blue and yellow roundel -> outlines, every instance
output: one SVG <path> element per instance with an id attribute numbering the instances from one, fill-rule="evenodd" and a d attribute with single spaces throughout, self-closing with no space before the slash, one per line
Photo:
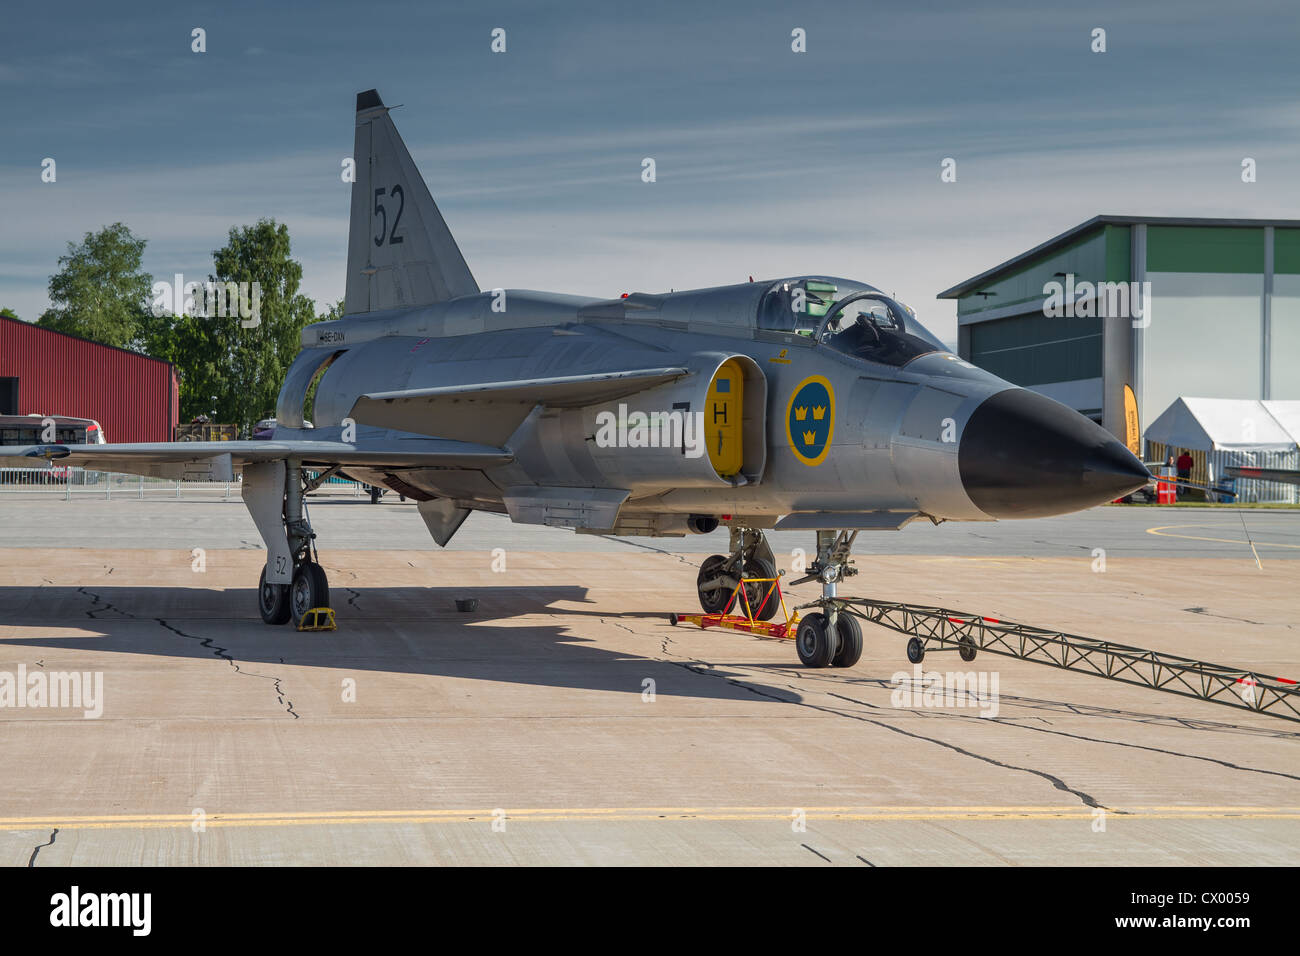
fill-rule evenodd
<path id="1" fill-rule="evenodd" d="M 833 436 L 835 412 L 833 390 L 828 380 L 821 376 L 810 376 L 799 383 L 791 395 L 787 409 L 786 430 L 795 456 L 806 465 L 815 466 L 821 464 L 829 452 Z"/>

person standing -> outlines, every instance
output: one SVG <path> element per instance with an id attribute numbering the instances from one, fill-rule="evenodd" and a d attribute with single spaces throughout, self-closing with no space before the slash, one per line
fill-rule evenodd
<path id="1" fill-rule="evenodd" d="M 1187 449 L 1184 449 L 1177 460 L 1176 465 L 1178 476 L 1180 480 L 1178 487 L 1178 497 L 1181 498 L 1187 486 L 1181 482 L 1190 482 L 1192 469 L 1194 465 L 1194 460 Z"/>

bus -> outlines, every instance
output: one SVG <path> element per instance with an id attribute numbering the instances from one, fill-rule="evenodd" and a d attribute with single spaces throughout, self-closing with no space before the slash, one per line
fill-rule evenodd
<path id="1" fill-rule="evenodd" d="M 106 444 L 106 439 L 103 428 L 94 419 L 65 416 L 45 416 L 38 414 L 0 416 L 0 445 L 19 446 L 55 443 L 62 444 Z M 52 440 L 48 430 L 49 424 L 53 424 Z"/>
<path id="2" fill-rule="evenodd" d="M 107 444 L 104 430 L 98 422 L 92 419 L 67 416 L 30 415 L 0 415 L 0 446 L 24 446 L 46 444 Z M 43 484 L 69 481 L 71 474 L 70 469 L 50 463 L 47 467 L 40 464 L 40 459 L 34 459 L 31 469 L 0 468 L 0 480 L 7 484 Z M 53 440 L 47 440 L 51 423 Z M 77 484 L 85 477 L 78 475 Z"/>

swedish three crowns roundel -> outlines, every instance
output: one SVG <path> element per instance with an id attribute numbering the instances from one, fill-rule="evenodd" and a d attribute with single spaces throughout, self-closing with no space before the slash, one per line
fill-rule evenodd
<path id="1" fill-rule="evenodd" d="M 792 394 L 787 408 L 786 419 L 787 436 L 796 457 L 805 464 L 811 466 L 819 465 L 827 456 L 832 442 L 835 413 L 833 390 L 828 380 L 821 376 L 810 376 L 799 383 Z"/>

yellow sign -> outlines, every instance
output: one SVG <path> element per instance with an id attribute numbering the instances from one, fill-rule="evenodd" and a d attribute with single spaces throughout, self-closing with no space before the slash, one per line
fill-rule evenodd
<path id="1" fill-rule="evenodd" d="M 1141 450 L 1137 402 L 1135 394 L 1130 385 L 1124 385 L 1124 411 L 1126 435 L 1126 443 L 1128 450 L 1136 456 L 1141 457 Z"/>
<path id="2" fill-rule="evenodd" d="M 711 381 L 706 402 L 704 433 L 710 460 L 718 475 L 725 478 L 740 472 L 743 462 L 743 371 L 736 359 L 729 359 L 719 367 Z"/>

